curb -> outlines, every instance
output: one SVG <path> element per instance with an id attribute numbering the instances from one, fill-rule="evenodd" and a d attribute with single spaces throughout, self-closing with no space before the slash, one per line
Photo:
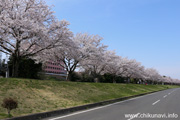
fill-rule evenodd
<path id="1" fill-rule="evenodd" d="M 46 118 L 55 116 L 59 116 L 69 114 L 73 112 L 75 112 L 88 109 L 101 106 L 117 102 L 125 100 L 132 98 L 141 96 L 157 92 L 165 90 L 168 90 L 166 89 L 162 89 L 164 90 L 155 91 L 141 94 L 125 97 L 120 98 L 111 100 L 104 101 L 96 103 L 88 104 L 80 106 L 73 107 L 71 108 L 56 110 L 48 112 L 38 113 L 28 115 L 24 116 L 17 117 L 5 119 L 2 120 L 40 120 Z"/>

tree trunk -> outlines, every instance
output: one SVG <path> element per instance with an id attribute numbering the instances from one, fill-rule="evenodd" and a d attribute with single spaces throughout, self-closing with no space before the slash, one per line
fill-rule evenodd
<path id="1" fill-rule="evenodd" d="M 20 60 L 17 56 L 13 56 L 13 64 L 12 77 L 18 77 L 19 71 L 19 61 L 20 63 L 19 59 Z"/>
<path id="2" fill-rule="evenodd" d="M 10 111 L 10 109 L 7 109 L 8 113 L 9 118 L 11 116 Z"/>
<path id="3" fill-rule="evenodd" d="M 68 74 L 66 78 L 66 81 L 71 81 L 71 77 L 73 72 L 69 72 L 68 70 L 67 74 Z"/>
<path id="4" fill-rule="evenodd" d="M 99 80 L 96 76 L 96 78 L 94 78 L 94 82 L 97 83 L 99 82 Z"/>
<path id="5" fill-rule="evenodd" d="M 114 76 L 113 79 L 113 83 L 116 83 L 116 80 Z"/>

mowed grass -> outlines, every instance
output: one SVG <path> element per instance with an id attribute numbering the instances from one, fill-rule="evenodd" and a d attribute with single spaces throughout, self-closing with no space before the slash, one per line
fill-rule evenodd
<path id="1" fill-rule="evenodd" d="M 12 97 L 19 101 L 18 102 L 18 108 L 14 110 L 12 110 L 12 115 L 15 116 L 20 116 L 35 113 L 43 112 L 71 107 L 81 105 L 98 102 L 122 97 L 135 95 L 143 93 L 165 89 L 178 87 L 179 86 L 155 85 L 146 85 L 128 84 L 124 84 L 102 83 L 92 83 L 70 82 L 64 82 L 49 80 L 35 80 L 27 79 L 11 78 L 7 79 L 3 78 L 0 78 L 0 105 L 1 105 L 4 98 L 8 97 Z M 5 109 L 0 106 L 0 119 L 5 118 L 7 117 L 7 113 L 6 109 Z"/>

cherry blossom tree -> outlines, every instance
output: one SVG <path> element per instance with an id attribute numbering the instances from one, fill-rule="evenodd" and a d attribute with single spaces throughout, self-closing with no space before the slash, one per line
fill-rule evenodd
<path id="1" fill-rule="evenodd" d="M 133 78 L 137 81 L 136 82 L 139 80 L 143 80 L 144 75 L 143 77 L 144 73 L 143 75 L 144 71 L 144 66 L 142 66 L 140 62 L 138 62 L 135 60 L 129 60 L 128 64 L 129 63 L 127 66 L 127 70 L 125 74 L 126 74 L 126 76 L 128 79 Z"/>
<path id="2" fill-rule="evenodd" d="M 106 69 L 107 73 L 111 74 L 113 77 L 113 83 L 116 83 L 116 78 L 117 76 L 124 77 L 125 77 L 125 72 L 127 71 L 128 63 L 129 65 L 129 60 L 127 58 L 123 58 L 120 56 L 115 55 L 115 53 L 110 53 L 108 56 L 109 59 L 107 63 Z"/>
<path id="3" fill-rule="evenodd" d="M 62 61 L 62 64 L 59 64 L 64 67 L 65 67 L 66 70 L 68 75 L 67 80 L 70 80 L 71 74 L 75 71 L 77 67 L 83 66 L 84 65 L 89 63 L 87 61 L 90 59 L 94 59 L 93 55 L 94 56 L 96 56 L 100 49 L 103 49 L 105 46 L 102 45 L 101 42 L 103 38 L 97 35 L 90 35 L 87 33 L 78 33 L 72 38 L 71 42 L 68 42 L 71 44 L 68 44 L 63 47 L 57 47 L 56 49 L 52 49 L 46 53 L 49 58 L 47 58 L 47 60 L 49 59 L 58 60 Z M 85 61 L 87 62 L 84 62 Z"/>
<path id="4" fill-rule="evenodd" d="M 92 55 L 91 53 L 91 55 L 88 59 L 84 60 L 80 63 L 82 69 L 80 70 L 83 71 L 89 71 L 89 72 L 93 77 L 95 82 L 98 82 L 99 81 L 98 77 L 99 75 L 103 75 L 105 74 L 105 70 L 107 63 L 108 57 L 106 55 L 107 49 L 106 51 L 107 46 L 104 46 L 103 43 L 100 47 L 96 48 L 96 49 Z"/>
<path id="5" fill-rule="evenodd" d="M 160 76 L 160 75 L 156 69 L 152 68 L 148 68 L 144 71 L 146 71 L 146 76 L 147 74 L 146 78 L 149 82 L 150 80 L 152 84 L 157 83 L 160 79 L 159 80 Z"/>
<path id="6" fill-rule="evenodd" d="M 0 46 L 2 47 L 1 52 L 2 52 L 9 55 L 13 58 L 13 76 L 17 78 L 18 74 L 19 60 L 23 57 L 33 57 L 47 49 L 50 49 L 62 45 L 64 41 L 66 41 L 72 34 L 67 27 L 69 23 L 68 22 L 64 20 L 62 21 L 58 21 L 53 14 L 53 11 L 42 0 L 0 0 Z"/>

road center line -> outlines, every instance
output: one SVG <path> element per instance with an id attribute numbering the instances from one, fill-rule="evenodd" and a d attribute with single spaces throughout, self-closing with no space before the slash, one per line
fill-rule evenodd
<path id="1" fill-rule="evenodd" d="M 178 89 L 176 89 L 171 92 L 170 93 L 170 94 L 176 91 Z"/>
<path id="2" fill-rule="evenodd" d="M 168 96 L 166 95 L 163 97 L 166 98 Z"/>
<path id="3" fill-rule="evenodd" d="M 154 105 L 159 102 L 161 101 L 159 100 L 158 100 L 151 105 Z"/>

